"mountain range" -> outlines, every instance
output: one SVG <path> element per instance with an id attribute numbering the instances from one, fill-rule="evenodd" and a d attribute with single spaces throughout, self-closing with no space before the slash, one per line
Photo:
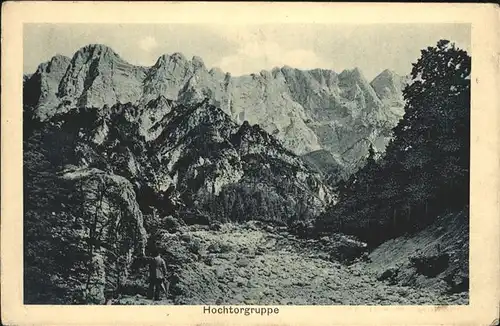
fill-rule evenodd
<path id="1" fill-rule="evenodd" d="M 139 108 L 138 119 L 141 133 L 148 141 L 153 140 L 159 135 L 159 130 L 154 124 L 170 111 L 166 101 L 187 105 L 200 102 L 205 99 L 223 111 L 236 123 L 240 125 L 247 120 L 251 126 L 256 124 L 282 142 L 284 146 L 299 156 L 319 150 L 325 150 L 331 153 L 339 165 L 350 172 L 360 166 L 360 160 L 366 156 L 370 143 L 378 152 L 383 152 L 392 130 L 404 113 L 402 91 L 407 79 L 387 70 L 382 72 L 370 82 L 365 79 L 361 71 L 356 68 L 338 73 L 326 69 L 300 70 L 285 66 L 268 71 L 264 70 L 254 74 L 235 77 L 216 68 L 207 69 L 201 58 L 195 56 L 190 61 L 180 53 L 160 56 L 152 67 L 136 66 L 128 63 L 109 47 L 97 43 L 80 48 L 71 58 L 56 54 L 49 62 L 41 64 L 33 75 L 25 77 L 25 104 L 32 108 L 35 116 L 42 120 L 48 119 L 56 114 L 65 112 L 74 107 L 108 108 L 118 103 L 130 103 Z"/>
<path id="2" fill-rule="evenodd" d="M 320 68 L 307 71 L 284 67 L 249 75 L 234 77 L 216 68 L 208 70 L 200 58 L 186 59 L 182 54 L 162 55 L 152 67 L 130 65 L 111 49 L 103 45 L 89 45 L 78 50 L 72 58 L 56 55 L 48 62 L 40 64 L 36 72 L 23 78 L 24 138 L 24 161 L 25 299 L 32 303 L 103 302 L 108 287 L 116 291 L 128 278 L 133 256 L 146 252 L 148 241 L 154 239 L 158 230 L 170 229 L 170 223 L 203 224 L 212 227 L 218 223 L 257 220 L 286 227 L 310 222 L 336 200 L 334 182 L 362 165 L 370 146 L 382 152 L 391 135 L 391 130 L 403 115 L 402 89 L 406 79 L 386 70 L 369 83 L 358 68 L 338 73 Z M 65 261 L 61 263 L 60 251 L 65 253 Z"/>

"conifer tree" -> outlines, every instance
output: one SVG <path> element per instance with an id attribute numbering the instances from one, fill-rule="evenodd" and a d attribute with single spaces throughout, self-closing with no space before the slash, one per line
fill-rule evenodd
<path id="1" fill-rule="evenodd" d="M 471 58 L 467 53 L 446 40 L 440 40 L 435 47 L 429 47 L 421 51 L 421 56 L 413 66 L 411 73 L 411 80 L 403 92 L 406 103 L 405 114 L 393 131 L 393 139 L 387 147 L 383 158 L 376 162 L 374 148 L 370 147 L 366 165 L 338 187 L 340 192 L 338 203 L 323 215 L 318 225 L 339 231 L 355 234 L 369 241 L 379 242 L 405 232 L 418 230 L 433 220 L 437 215 L 447 211 L 461 210 L 468 205 L 469 187 L 470 80 L 471 66 Z"/>

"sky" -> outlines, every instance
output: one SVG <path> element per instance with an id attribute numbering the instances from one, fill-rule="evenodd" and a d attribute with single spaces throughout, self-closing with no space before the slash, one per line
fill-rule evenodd
<path id="1" fill-rule="evenodd" d="M 110 47 L 125 60 L 136 65 L 152 66 L 160 55 L 180 52 L 189 58 L 196 55 L 202 58 L 207 68 L 217 67 L 236 76 L 244 74 L 254 73 L 286 65 L 301 69 L 325 68 L 340 72 L 345 69 L 359 68 L 369 81 L 384 69 L 390 69 L 401 75 L 409 74 L 413 63 L 419 58 L 421 49 L 435 45 L 439 39 L 448 39 L 470 54 L 470 24 L 367 24 L 359 25 L 337 24 L 281 24 L 259 25 L 183 24 L 24 24 L 23 67 L 25 73 L 33 73 L 39 64 L 48 60 L 57 53 L 71 57 L 80 48 L 91 43 L 105 44 Z"/>

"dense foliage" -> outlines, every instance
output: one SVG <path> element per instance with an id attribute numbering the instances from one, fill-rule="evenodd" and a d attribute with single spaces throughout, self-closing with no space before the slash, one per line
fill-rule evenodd
<path id="1" fill-rule="evenodd" d="M 139 242 L 138 219 L 128 200 L 131 195 L 131 190 L 126 188 L 126 183 L 121 179 L 116 179 L 112 174 L 96 169 L 93 173 L 77 175 L 73 178 L 65 178 L 64 173 L 73 169 L 83 157 L 93 157 L 89 169 L 102 167 L 105 171 L 107 167 L 103 157 L 89 146 L 84 146 L 84 136 L 97 118 L 97 109 L 82 109 L 59 116 L 46 123 L 39 122 L 30 115 L 29 108 L 25 108 L 23 168 L 24 186 L 24 293 L 25 303 L 81 304 L 102 302 L 103 291 L 114 292 L 123 282 L 127 256 L 133 247 Z"/>
<path id="2" fill-rule="evenodd" d="M 374 160 L 375 152 L 371 151 L 364 168 L 339 185 L 339 201 L 319 219 L 317 225 L 318 229 L 332 231 L 340 231 L 356 235 L 365 240 L 375 244 L 392 237 L 417 230 L 429 224 L 438 215 L 447 211 L 459 211 L 468 205 L 469 192 L 470 106 L 470 86 L 471 58 L 467 53 L 448 41 L 440 40 L 435 47 L 429 47 L 421 51 L 421 56 L 413 66 L 411 80 L 403 92 L 406 101 L 404 117 L 393 130 L 394 138 L 387 147 L 385 156 L 378 160 Z"/>

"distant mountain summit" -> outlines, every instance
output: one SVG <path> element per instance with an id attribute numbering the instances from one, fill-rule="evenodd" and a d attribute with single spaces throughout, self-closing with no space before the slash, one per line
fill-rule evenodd
<path id="1" fill-rule="evenodd" d="M 370 84 L 379 98 L 383 103 L 385 107 L 389 107 L 393 110 L 396 110 L 396 115 L 403 115 L 402 109 L 404 105 L 403 90 L 409 80 L 409 76 L 401 76 L 390 70 L 386 69 L 373 79 L 373 80 Z"/>
<path id="2" fill-rule="evenodd" d="M 142 83 L 146 73 L 145 68 L 132 65 L 126 62 L 116 53 L 111 49 L 102 45 L 90 45 L 78 50 L 71 60 L 64 76 L 60 82 L 58 91 L 58 95 L 61 100 L 60 104 L 64 107 L 78 106 L 79 107 L 102 107 L 106 105 L 110 106 L 119 103 L 135 102 L 142 93 Z"/>
<path id="3" fill-rule="evenodd" d="M 58 93 L 59 86 L 69 66 L 71 59 L 61 55 L 56 55 L 49 61 L 39 65 L 35 73 L 34 73 L 24 80 L 23 101 L 25 105 L 35 108 L 36 115 L 43 119 L 49 118 L 57 113 L 59 104 L 61 100 Z"/>
<path id="4" fill-rule="evenodd" d="M 322 149 L 329 151 L 347 169 L 355 169 L 360 159 L 366 155 L 370 143 L 379 151 L 383 151 L 391 135 L 391 130 L 403 115 L 403 101 L 401 93 L 405 79 L 386 69 L 370 83 L 358 68 L 337 73 L 326 69 L 298 70 L 287 66 L 244 76 L 233 77 L 217 68 L 207 69 L 201 58 L 195 56 L 190 60 L 180 53 L 161 55 L 152 67 L 142 67 L 129 64 L 106 45 L 92 44 L 79 49 L 72 58 L 57 56 L 46 63 L 41 64 L 33 75 L 25 79 L 25 102 L 39 119 L 44 120 L 75 107 L 108 108 L 118 103 L 132 103 L 140 112 L 141 133 L 150 141 L 159 135 L 156 128 L 151 129 L 156 121 L 169 112 L 167 101 L 188 105 L 195 104 L 207 99 L 211 105 L 217 106 L 239 125 L 248 120 L 250 125 L 257 124 L 283 143 L 285 147 L 299 155 Z M 151 102 L 161 100 L 164 104 L 154 105 L 157 110 L 151 110 Z"/>

